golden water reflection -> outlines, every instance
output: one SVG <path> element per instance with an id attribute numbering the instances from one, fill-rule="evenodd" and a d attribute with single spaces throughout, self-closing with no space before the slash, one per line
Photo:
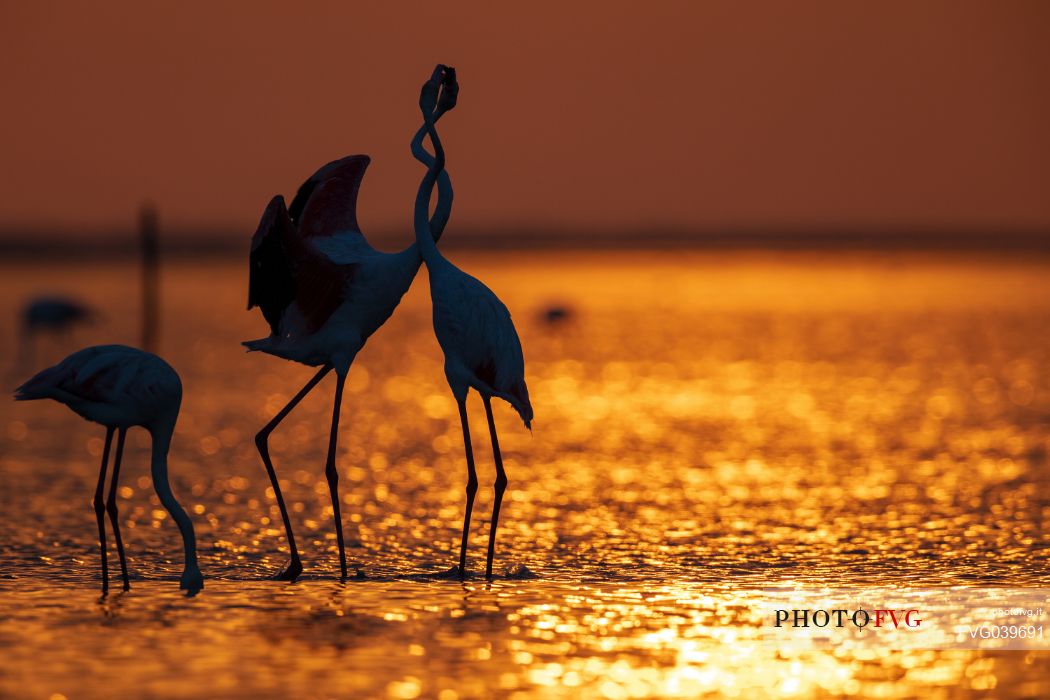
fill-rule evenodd
<path id="1" fill-rule="evenodd" d="M 800 652 L 762 642 L 762 629 L 751 617 L 752 597 L 762 594 L 729 586 L 692 585 L 647 587 L 546 582 L 479 584 L 429 580 L 337 583 L 314 581 L 278 587 L 268 582 L 209 581 L 206 597 L 188 600 L 179 596 L 169 582 L 138 582 L 131 593 L 115 595 L 103 602 L 83 588 L 67 590 L 56 601 L 54 586 L 31 581 L 19 587 L 20 608 L 5 619 L 5 696 L 48 697 L 56 691 L 68 697 L 107 696 L 113 688 L 135 689 L 136 694 L 182 697 L 253 696 L 263 692 L 296 697 L 584 697 L 605 698 L 727 696 L 811 697 L 826 694 L 909 698 L 918 686 L 932 697 L 993 689 L 1023 695 L 1043 686 L 1044 652 L 901 651 L 889 648 Z M 90 653 L 76 653 L 87 641 Z"/>
<path id="2" fill-rule="evenodd" d="M 760 589 L 784 581 L 809 586 L 1038 586 L 1046 582 L 1050 496 L 1047 457 L 1050 284 L 1045 261 L 920 257 L 551 254 L 512 258 L 456 257 L 508 301 L 522 338 L 537 417 L 532 435 L 501 405 L 496 416 L 511 482 L 502 514 L 495 584 L 441 578 L 455 559 L 465 480 L 458 421 L 432 334 L 424 279 L 360 356 L 347 384 L 338 461 L 348 553 L 358 579 L 339 586 L 331 506 L 322 473 L 332 391 L 327 381 L 274 433 L 270 447 L 304 552 L 305 579 L 293 586 L 260 580 L 278 570 L 287 556 L 279 513 L 254 447 L 253 434 L 309 378 L 309 370 L 239 350 L 238 341 L 264 334 L 262 319 L 245 312 L 242 264 L 170 265 L 164 276 L 163 352 L 182 374 L 186 395 L 171 458 L 174 485 L 197 524 L 207 589 L 194 599 L 178 597 L 179 540 L 149 485 L 145 434 L 130 434 L 120 499 L 134 590 L 98 602 L 91 497 L 102 444 L 100 432 L 55 405 L 0 404 L 2 559 L 0 571 L 0 695 L 248 697 L 266 693 L 300 697 L 640 697 L 861 695 L 883 697 L 1047 694 L 1044 652 L 784 650 L 762 643 L 751 615 Z M 136 338 L 133 267 L 5 268 L 4 322 L 10 338 L 16 301 L 34 290 L 75 290 L 107 312 L 105 323 L 78 332 L 78 342 L 130 342 Z M 483 564 L 493 473 L 480 406 L 470 405 L 482 484 L 471 541 L 471 566 Z M 571 312 L 556 324 L 544 319 L 550 304 Z M 54 341 L 40 350 L 54 359 L 67 350 Z"/>

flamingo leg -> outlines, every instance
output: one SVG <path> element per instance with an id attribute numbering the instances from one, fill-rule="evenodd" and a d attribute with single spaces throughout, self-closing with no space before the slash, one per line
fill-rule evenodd
<path id="1" fill-rule="evenodd" d="M 470 522 L 475 496 L 478 489 L 478 483 L 471 443 L 466 406 L 465 396 L 457 399 L 462 427 L 468 473 L 468 481 L 466 487 L 466 503 L 460 553 L 459 570 L 460 580 L 465 579 L 466 573 L 466 554 Z"/>
<path id="2" fill-rule="evenodd" d="M 276 580 L 286 580 L 293 581 L 302 573 L 302 565 L 295 541 L 288 513 L 278 480 L 268 449 L 268 437 L 279 424 L 326 375 L 333 367 L 325 366 L 305 385 L 275 417 L 260 430 L 255 439 L 255 443 L 267 470 L 284 525 L 291 556 L 291 560 L 285 570 L 276 576 Z"/>
<path id="3" fill-rule="evenodd" d="M 497 475 L 494 485 L 494 500 L 488 548 L 486 570 L 486 578 L 491 581 L 497 528 L 502 500 L 508 481 L 504 469 L 491 407 L 491 401 L 489 396 L 483 394 L 483 399 L 486 411 Z"/>
<path id="4" fill-rule="evenodd" d="M 337 377 L 337 381 L 330 438 L 326 467 L 326 476 L 330 490 L 339 551 L 341 572 L 341 580 L 345 581 L 347 577 L 347 568 L 343 533 L 338 492 L 338 472 L 335 464 L 340 409 L 346 374 L 341 372 Z"/>
<path id="5" fill-rule="evenodd" d="M 123 590 L 130 590 L 130 586 L 125 553 L 120 530 L 116 497 L 119 475 L 126 435 L 126 427 L 119 430 L 109 493 L 106 508 L 114 534 L 120 562 L 123 582 Z"/>
<path id="6" fill-rule="evenodd" d="M 98 528 L 101 559 L 102 583 L 102 595 L 108 594 L 108 575 L 107 552 L 105 533 L 105 509 L 103 499 L 103 492 L 108 459 L 114 431 L 114 427 L 107 427 L 106 438 L 102 458 L 99 478 L 93 502 L 94 509 Z"/>

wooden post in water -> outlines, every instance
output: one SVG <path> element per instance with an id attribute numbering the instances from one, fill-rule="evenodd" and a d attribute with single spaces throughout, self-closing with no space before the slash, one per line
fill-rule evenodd
<path id="1" fill-rule="evenodd" d="M 141 207 L 140 214 L 141 289 L 142 294 L 141 341 L 141 348 L 148 352 L 156 352 L 158 340 L 160 318 L 159 287 L 158 232 L 158 218 L 156 209 L 152 203 L 147 202 Z"/>

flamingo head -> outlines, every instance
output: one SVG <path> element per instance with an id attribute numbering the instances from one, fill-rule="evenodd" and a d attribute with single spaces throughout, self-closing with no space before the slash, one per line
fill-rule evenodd
<path id="1" fill-rule="evenodd" d="M 455 107 L 457 103 L 459 87 L 456 78 L 456 70 L 452 67 L 445 67 L 443 75 L 441 79 L 441 89 L 437 101 L 437 110 L 440 115 L 451 110 Z"/>
<path id="2" fill-rule="evenodd" d="M 194 597 L 204 586 L 204 578 L 198 567 L 194 565 L 186 567 L 180 578 L 180 589 L 185 590 L 187 597 Z"/>

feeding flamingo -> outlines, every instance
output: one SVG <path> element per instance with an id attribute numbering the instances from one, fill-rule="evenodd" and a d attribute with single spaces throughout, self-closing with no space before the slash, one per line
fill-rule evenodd
<path id="1" fill-rule="evenodd" d="M 180 379 L 173 368 L 156 355 L 122 345 L 105 345 L 86 348 L 71 355 L 57 365 L 42 371 L 16 389 L 15 400 L 53 399 L 66 405 L 81 417 L 106 427 L 106 439 L 93 503 L 99 532 L 103 593 L 108 593 L 108 570 L 104 512 L 109 514 L 120 561 L 124 591 L 130 588 L 125 553 L 120 532 L 116 496 L 123 449 L 127 430 L 135 426 L 142 426 L 150 432 L 152 440 L 151 475 L 158 497 L 177 525 L 183 539 L 185 559 L 179 587 L 195 594 L 203 587 L 203 578 L 197 563 L 194 527 L 191 520 L 175 498 L 169 483 L 167 457 L 181 402 L 182 390 Z M 115 430 L 119 433 L 108 499 L 102 500 L 111 443 Z"/>
<path id="2" fill-rule="evenodd" d="M 431 117 L 439 86 L 434 77 L 422 87 L 420 106 L 435 155 L 419 188 L 415 205 L 414 220 L 415 235 L 428 269 L 433 310 L 434 330 L 445 357 L 444 367 L 447 380 L 458 405 L 462 427 L 468 473 L 467 496 L 459 563 L 459 576 L 465 577 L 467 538 L 477 483 L 466 409 L 466 397 L 471 387 L 481 395 L 485 407 L 497 474 L 486 564 L 486 577 L 491 580 L 497 527 L 502 500 L 507 484 L 490 401 L 494 397 L 504 399 L 517 411 L 527 428 L 531 428 L 533 413 L 524 376 L 524 362 L 522 348 L 508 310 L 496 295 L 477 279 L 460 270 L 440 253 L 433 241 L 427 217 L 432 190 L 445 162 L 445 154 Z"/>
<path id="3" fill-rule="evenodd" d="M 330 371 L 336 371 L 336 387 L 325 472 L 332 501 L 342 580 L 348 577 L 338 494 L 338 474 L 335 463 L 340 405 L 348 369 L 369 337 L 385 323 L 408 290 L 422 262 L 417 243 L 394 255 L 372 249 L 360 230 L 356 216 L 356 203 L 361 180 L 371 159 L 359 154 L 325 164 L 300 187 L 289 209 L 279 195 L 270 200 L 251 244 L 248 309 L 259 306 L 272 331 L 270 337 L 243 343 L 251 351 L 259 351 L 321 369 L 256 436 L 256 444 L 270 478 L 286 532 L 291 558 L 286 568 L 275 577 L 280 580 L 295 580 L 303 571 L 288 513 L 268 449 L 268 438 L 275 428 Z M 445 174 L 438 182 L 439 201 L 429 225 L 435 242 L 439 238 L 450 214 L 453 195 L 449 177 Z M 441 83 L 441 94 L 434 107 L 432 117 L 435 121 L 455 106 L 458 89 L 453 71 L 440 66 L 434 71 Z M 414 155 L 429 164 L 429 156 L 421 146 L 425 128 L 421 127 L 411 146 Z"/>

